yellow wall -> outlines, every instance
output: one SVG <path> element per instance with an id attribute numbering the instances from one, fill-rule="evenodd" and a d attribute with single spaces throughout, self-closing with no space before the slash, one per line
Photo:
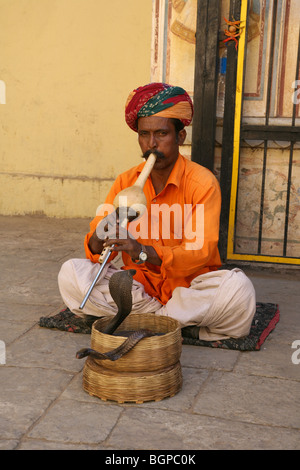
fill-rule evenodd
<path id="1" fill-rule="evenodd" d="M 136 134 L 127 127 L 124 120 L 124 105 L 129 92 L 137 86 L 150 82 L 152 12 L 152 0 L 0 0 L 0 80 L 6 84 L 6 104 L 0 103 L 0 215 L 42 213 L 48 216 L 65 217 L 93 217 L 98 206 L 103 200 L 117 174 L 141 162 Z"/>

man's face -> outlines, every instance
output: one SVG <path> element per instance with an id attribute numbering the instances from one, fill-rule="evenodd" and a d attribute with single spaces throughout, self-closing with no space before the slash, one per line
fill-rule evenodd
<path id="1" fill-rule="evenodd" d="M 146 158 L 153 151 L 159 152 L 154 168 L 157 169 L 164 169 L 174 165 L 178 157 L 179 146 L 183 144 L 186 136 L 186 132 L 183 128 L 176 136 L 175 127 L 172 121 L 168 118 L 153 116 L 149 117 L 142 117 L 138 119 L 138 141 L 143 154 L 144 155 L 147 151 Z"/>

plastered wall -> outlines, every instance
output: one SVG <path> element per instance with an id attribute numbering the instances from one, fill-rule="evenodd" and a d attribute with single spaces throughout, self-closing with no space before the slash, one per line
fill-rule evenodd
<path id="1" fill-rule="evenodd" d="M 136 134 L 127 127 L 124 118 L 124 106 L 129 92 L 136 87 L 150 82 L 151 54 L 152 0 L 0 0 L 0 214 L 41 214 L 58 217 L 93 217 L 98 206 L 103 200 L 115 177 L 121 172 L 140 162 L 140 154 Z"/>

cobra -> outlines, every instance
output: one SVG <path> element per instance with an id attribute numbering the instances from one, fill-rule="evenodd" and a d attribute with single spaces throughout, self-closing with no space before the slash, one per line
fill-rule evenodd
<path id="1" fill-rule="evenodd" d="M 112 335 L 115 331 L 130 313 L 132 309 L 132 291 L 133 277 L 136 271 L 132 269 L 115 272 L 111 277 L 109 283 L 109 290 L 112 297 L 118 308 L 117 314 L 113 317 L 102 331 L 103 333 Z M 140 341 L 144 338 L 157 335 L 158 334 L 146 329 L 141 329 L 136 331 L 135 331 L 118 347 L 105 353 L 101 353 L 90 348 L 84 348 L 79 350 L 76 354 L 76 358 L 81 359 L 88 356 L 101 360 L 109 360 L 114 361 L 126 354 Z"/>

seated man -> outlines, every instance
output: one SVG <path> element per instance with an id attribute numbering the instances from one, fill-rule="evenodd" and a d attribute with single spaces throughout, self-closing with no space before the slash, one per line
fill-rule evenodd
<path id="1" fill-rule="evenodd" d="M 110 277 L 117 269 L 113 263 L 113 257 L 122 252 L 123 269 L 135 269 L 132 292 L 134 313 L 154 313 L 171 316 L 179 321 L 182 328 L 193 326 L 192 335 L 205 340 L 213 340 L 246 336 L 249 332 L 256 305 L 254 289 L 250 281 L 240 269 L 220 270 L 221 264 L 218 249 L 219 221 L 221 202 L 220 188 L 215 176 L 207 169 L 183 157 L 179 152 L 179 148 L 184 142 L 186 135 L 185 126 L 190 124 L 193 114 L 193 107 L 191 99 L 184 89 L 161 83 L 153 83 L 136 89 L 129 95 L 125 109 L 126 122 L 137 134 L 143 158 L 147 159 L 152 152 L 156 155 L 156 162 L 144 186 L 144 191 L 147 201 L 147 211 L 139 218 L 129 223 L 126 229 L 116 228 L 117 221 L 111 224 L 111 216 L 97 215 L 90 225 L 90 231 L 85 238 L 86 259 L 72 259 L 63 264 L 58 279 L 62 298 L 71 311 L 77 315 L 99 317 L 116 313 L 117 308 L 110 295 L 108 284 Z M 146 163 L 142 163 L 118 176 L 106 198 L 105 205 L 112 205 L 116 195 L 122 190 L 133 185 Z M 105 267 L 103 274 L 91 293 L 82 311 L 79 306 L 99 269 L 98 259 L 104 247 L 110 247 L 113 251 L 110 261 Z M 186 328 L 184 332 L 189 333 L 190 329 Z"/>

